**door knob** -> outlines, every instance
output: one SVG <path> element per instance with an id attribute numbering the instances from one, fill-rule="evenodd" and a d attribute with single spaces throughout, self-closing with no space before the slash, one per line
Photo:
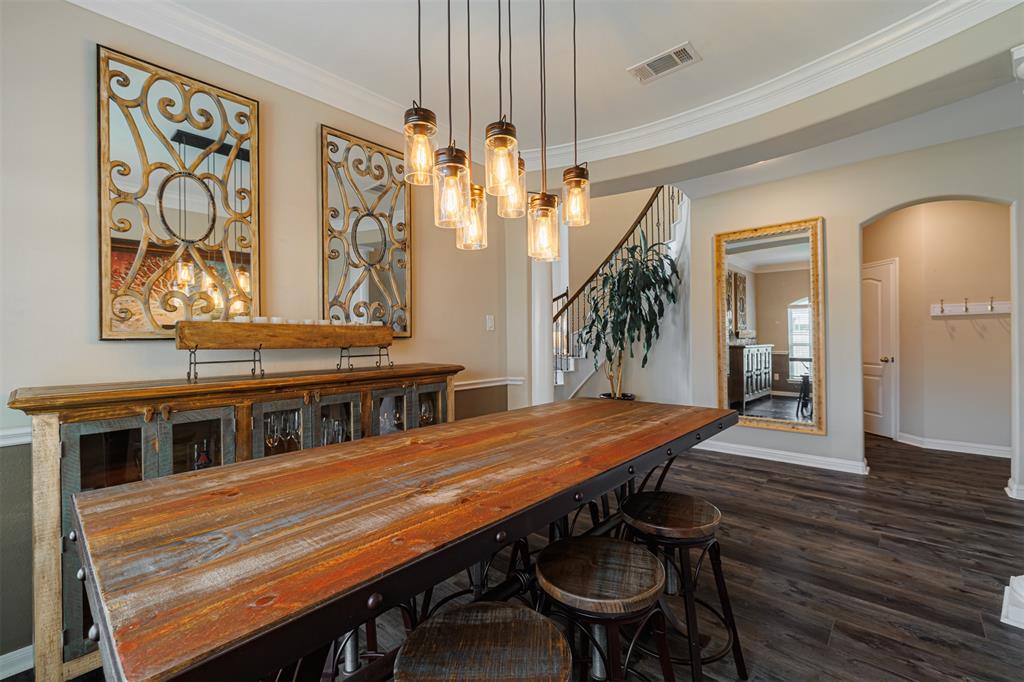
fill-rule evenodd
<path id="1" fill-rule="evenodd" d="M 883 356 L 880 358 L 880 362 L 885 363 L 889 363 L 893 359 L 888 356 Z"/>

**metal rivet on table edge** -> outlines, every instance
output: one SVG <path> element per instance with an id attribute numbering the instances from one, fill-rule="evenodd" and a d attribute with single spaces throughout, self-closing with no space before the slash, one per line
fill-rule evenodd
<path id="1" fill-rule="evenodd" d="M 723 430 L 724 426 L 722 423 L 718 423 L 717 426 L 717 427 L 719 430 Z"/>
<path id="2" fill-rule="evenodd" d="M 76 574 L 76 578 L 80 581 L 85 581 L 86 575 L 84 570 L 85 569 L 80 567 L 77 571 Z"/>
<path id="3" fill-rule="evenodd" d="M 697 432 L 695 437 L 697 441 L 700 441 L 702 437 L 701 433 Z"/>
<path id="4" fill-rule="evenodd" d="M 368 599 L 367 603 L 367 607 L 372 610 L 372 609 L 376 609 L 382 604 L 383 600 L 383 596 L 379 593 L 373 593 Z"/>
<path id="5" fill-rule="evenodd" d="M 672 455 L 672 448 L 668 448 L 667 451 L 667 455 L 670 456 Z"/>
<path id="6" fill-rule="evenodd" d="M 574 500 L 578 502 L 582 502 L 583 497 L 582 493 L 578 492 L 574 494 Z"/>
<path id="7" fill-rule="evenodd" d="M 633 466 L 629 466 L 628 469 L 628 473 L 631 475 L 635 473 L 635 469 Z"/>
<path id="8" fill-rule="evenodd" d="M 496 532 L 495 541 L 501 543 L 505 542 L 507 538 L 507 533 L 503 530 Z"/>
<path id="9" fill-rule="evenodd" d="M 69 532 L 68 537 L 71 542 L 76 542 L 77 540 L 77 535 L 76 531 L 73 530 Z"/>
<path id="10" fill-rule="evenodd" d="M 98 642 L 99 638 L 99 634 L 98 627 L 94 624 L 90 626 L 87 635 L 89 640 L 94 642 Z"/>

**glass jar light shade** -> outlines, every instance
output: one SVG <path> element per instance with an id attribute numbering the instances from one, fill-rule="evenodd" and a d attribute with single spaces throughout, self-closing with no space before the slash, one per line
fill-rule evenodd
<path id="1" fill-rule="evenodd" d="M 437 150 L 434 154 L 433 183 L 434 207 L 434 221 L 438 227 L 452 229 L 458 228 L 464 219 L 470 202 L 470 175 L 467 156 L 465 152 L 452 146 Z"/>
<path id="2" fill-rule="evenodd" d="M 497 204 L 498 215 L 503 218 L 510 219 L 520 218 L 526 215 L 527 205 L 526 174 L 526 167 L 524 159 L 518 158 L 518 164 L 517 181 L 508 186 L 509 191 L 504 195 L 498 197 Z"/>
<path id="3" fill-rule="evenodd" d="M 456 231 L 456 247 L 463 250 L 480 250 L 487 247 L 487 201 L 484 187 L 476 184 L 471 184 L 471 198 L 464 223 Z"/>
<path id="4" fill-rule="evenodd" d="M 432 111 L 414 106 L 405 112 L 404 121 L 404 155 L 405 179 L 410 185 L 425 186 L 430 185 L 432 181 L 431 172 L 434 160 L 434 144 L 433 139 L 437 131 L 436 122 L 436 116 Z"/>
<path id="5" fill-rule="evenodd" d="M 510 191 L 510 185 L 514 184 L 517 179 L 518 144 L 516 136 L 516 129 L 514 125 L 505 121 L 498 121 L 487 126 L 485 145 L 485 163 L 486 191 L 493 196 L 502 197 Z"/>
<path id="6" fill-rule="evenodd" d="M 176 283 L 179 288 L 186 288 L 194 284 L 195 280 L 194 269 L 194 264 L 182 258 L 175 265 L 175 279 Z"/>
<path id="7" fill-rule="evenodd" d="M 539 193 L 530 197 L 528 215 L 528 255 L 535 260 L 548 262 L 559 260 L 559 222 L 557 212 L 557 197 L 551 194 Z"/>
<path id="8" fill-rule="evenodd" d="M 563 174 L 562 201 L 563 220 L 569 227 L 580 227 L 588 225 L 590 221 L 590 199 L 589 172 L 585 166 L 574 166 L 565 170 Z"/>
<path id="9" fill-rule="evenodd" d="M 245 294 L 250 294 L 251 280 L 248 271 L 240 267 L 237 271 L 237 276 L 239 287 Z"/>

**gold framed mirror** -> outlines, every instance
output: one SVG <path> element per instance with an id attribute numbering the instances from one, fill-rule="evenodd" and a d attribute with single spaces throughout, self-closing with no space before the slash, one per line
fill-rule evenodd
<path id="1" fill-rule="evenodd" d="M 825 339 L 823 245 L 824 221 L 821 217 L 715 235 L 715 273 L 718 387 L 719 406 L 735 408 L 740 414 L 739 425 L 824 435 L 826 431 Z"/>
<path id="2" fill-rule="evenodd" d="M 392 327 L 395 337 L 411 337 L 412 263 L 411 259 L 412 217 L 411 197 L 404 179 L 403 156 L 401 152 L 324 125 L 321 129 L 321 220 L 322 254 L 321 273 L 323 318 L 351 324 L 378 324 Z"/>
<path id="3" fill-rule="evenodd" d="M 254 100 L 99 45 L 98 52 L 99 160 L 99 216 L 101 255 L 101 339 L 173 338 L 176 321 L 192 319 L 226 320 L 233 317 L 258 315 L 260 307 L 258 102 Z"/>

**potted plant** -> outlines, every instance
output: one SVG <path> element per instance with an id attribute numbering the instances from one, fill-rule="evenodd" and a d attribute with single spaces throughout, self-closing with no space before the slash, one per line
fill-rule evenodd
<path id="1" fill-rule="evenodd" d="M 622 374 L 624 355 L 628 349 L 630 358 L 634 357 L 634 345 L 639 341 L 643 347 L 642 367 L 646 366 L 650 349 L 660 334 L 660 322 L 666 307 L 666 301 L 673 303 L 677 300 L 676 290 L 680 279 L 675 261 L 668 255 L 668 246 L 665 242 L 649 243 L 645 234 L 641 229 L 639 243 L 623 246 L 618 255 L 605 266 L 587 296 L 588 315 L 580 333 L 580 342 L 594 351 L 596 370 L 602 359 L 606 362 L 606 373 L 612 390 L 601 397 L 632 400 L 634 395 L 622 392 Z"/>

